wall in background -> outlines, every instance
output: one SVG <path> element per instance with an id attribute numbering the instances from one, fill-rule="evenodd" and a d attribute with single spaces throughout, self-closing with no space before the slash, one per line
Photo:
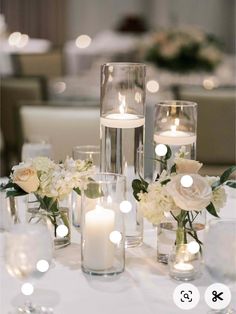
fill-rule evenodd
<path id="1" fill-rule="evenodd" d="M 67 32 L 68 38 L 73 39 L 79 35 L 84 33 L 89 35 L 93 37 L 96 34 L 100 31 L 112 28 L 114 28 L 123 16 L 129 14 L 142 14 L 143 0 L 100 0 L 96 1 L 92 0 L 67 0 L 68 6 L 68 15 Z"/>
<path id="2" fill-rule="evenodd" d="M 6 22 L 8 31 L 11 32 L 19 31 L 27 34 L 31 37 L 38 38 L 43 38 L 48 39 L 56 45 L 60 46 L 64 43 L 66 34 L 66 28 L 67 20 L 66 22 L 67 15 L 66 13 L 67 5 L 65 0 L 1 0 L 1 4 L 0 11 L 5 17 Z"/>

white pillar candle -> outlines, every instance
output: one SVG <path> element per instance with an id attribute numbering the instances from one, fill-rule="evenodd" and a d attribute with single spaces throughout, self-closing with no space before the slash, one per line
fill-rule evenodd
<path id="1" fill-rule="evenodd" d="M 103 208 L 103 207 L 98 206 L 93 210 L 91 210 L 85 214 L 84 231 L 84 253 L 83 258 L 85 267 L 95 270 L 103 270 L 111 268 L 113 264 L 114 256 L 114 244 L 110 240 L 110 232 L 114 231 L 115 221 L 115 215 L 113 210 Z"/>
<path id="2" fill-rule="evenodd" d="M 174 266 L 175 270 L 182 271 L 190 271 L 194 269 L 192 265 L 190 263 L 178 262 L 180 263 L 176 263 Z"/>
<path id="3" fill-rule="evenodd" d="M 101 117 L 100 120 L 102 126 L 113 128 L 136 128 L 144 125 L 145 121 L 145 118 L 134 114 L 126 113 L 112 113 L 114 114 L 109 114 L 104 117 Z"/>
<path id="4" fill-rule="evenodd" d="M 154 136 L 154 141 L 159 144 L 174 145 L 190 145 L 196 142 L 196 136 L 194 133 L 181 131 L 177 130 L 167 130 L 169 131 L 164 131 L 159 133 L 155 133 Z"/>

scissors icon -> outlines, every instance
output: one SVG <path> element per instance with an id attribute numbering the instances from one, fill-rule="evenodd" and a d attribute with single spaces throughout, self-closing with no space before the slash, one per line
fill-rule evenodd
<path id="1" fill-rule="evenodd" d="M 223 292 L 217 293 L 217 292 L 215 289 L 213 292 L 212 290 L 212 294 L 214 297 L 212 299 L 213 302 L 217 302 L 218 299 L 222 301 L 225 300 L 220 296 L 224 293 Z"/>

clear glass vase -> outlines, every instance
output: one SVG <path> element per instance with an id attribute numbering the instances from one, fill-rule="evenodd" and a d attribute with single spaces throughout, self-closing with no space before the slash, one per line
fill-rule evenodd
<path id="1" fill-rule="evenodd" d="M 143 220 L 137 209 L 137 204 L 132 191 L 132 181 L 138 177 L 138 167 L 137 152 L 144 144 L 145 112 L 145 93 L 146 89 L 145 82 L 146 69 L 144 64 L 134 63 L 109 63 L 102 66 L 101 75 L 101 113 L 100 117 L 101 159 L 101 171 L 106 172 L 110 172 L 125 175 L 127 179 L 128 200 L 132 205 L 131 209 L 125 220 L 126 230 L 126 247 L 133 247 L 142 244 L 143 236 Z"/>
<path id="2" fill-rule="evenodd" d="M 169 255 L 172 249 L 174 244 L 185 244 L 194 240 L 193 236 L 190 236 L 186 229 L 180 226 L 174 218 L 168 213 L 166 219 L 161 222 L 161 223 L 157 225 L 157 261 L 161 263 L 167 264 Z M 206 225 L 206 210 L 202 210 L 204 211 L 199 212 L 192 224 L 193 231 L 197 237 L 201 242 L 203 241 L 205 225 Z M 190 228 L 189 224 L 186 224 L 186 228 Z"/>
<path id="3" fill-rule="evenodd" d="M 28 223 L 41 223 L 45 224 L 48 228 L 54 241 L 54 245 L 55 249 L 64 247 L 70 244 L 71 238 L 71 221 L 70 206 L 70 202 L 68 198 L 62 202 L 56 201 L 56 207 L 52 210 L 50 207 L 49 209 L 41 208 L 40 205 L 36 206 L 36 204 L 40 204 L 34 202 L 34 206 L 28 206 Z"/>
<path id="4" fill-rule="evenodd" d="M 122 205 L 126 199 L 125 187 L 126 183 L 125 177 L 121 175 L 105 173 L 98 173 L 100 174 L 95 174 L 90 178 L 92 179 L 84 190 L 82 190 L 82 208 L 81 231 L 81 242 L 82 240 L 81 250 L 82 270 L 91 275 L 110 276 L 118 274 L 124 271 L 125 265 L 125 237 L 124 216 L 126 215 L 123 211 Z"/>
<path id="5" fill-rule="evenodd" d="M 156 178 L 157 174 L 159 174 L 165 169 L 170 170 L 170 169 L 174 162 L 175 154 L 179 152 L 180 148 L 184 146 L 187 154 L 186 158 L 192 159 L 196 159 L 197 120 L 197 104 L 193 102 L 172 100 L 170 101 L 165 101 L 157 104 L 155 110 L 155 116 L 154 135 L 153 139 L 154 143 L 155 159 L 161 160 L 161 162 L 154 162 L 154 179 Z M 172 154 L 171 158 L 169 158 L 165 165 L 165 157 L 166 153 L 160 153 L 157 146 L 161 144 L 167 145 L 170 147 Z"/>
<path id="6" fill-rule="evenodd" d="M 179 245 L 174 245 L 171 253 L 168 259 L 169 275 L 174 279 L 182 281 L 188 281 L 196 279 L 201 273 L 201 255 L 199 249 L 196 253 L 193 249 L 192 251 L 190 244 L 177 244 Z M 179 237 L 181 242 L 183 241 L 185 236 L 183 230 L 179 230 Z"/>

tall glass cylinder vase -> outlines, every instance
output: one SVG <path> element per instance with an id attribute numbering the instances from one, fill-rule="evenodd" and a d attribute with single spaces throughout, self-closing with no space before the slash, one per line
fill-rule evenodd
<path id="1" fill-rule="evenodd" d="M 173 100 L 169 101 L 165 101 L 157 104 L 155 110 L 154 142 L 155 152 L 155 158 L 159 160 L 164 160 L 166 156 L 165 150 L 159 149 L 162 147 L 158 144 L 168 145 L 172 152 L 172 156 L 168 160 L 166 165 L 162 162 L 156 162 L 154 171 L 155 175 L 160 174 L 164 168 L 170 169 L 173 164 L 176 152 L 178 154 L 181 148 L 185 153 L 185 158 L 192 159 L 196 159 L 196 150 L 197 128 L 197 104 L 193 102 L 185 101 L 180 101 Z"/>
<path id="2" fill-rule="evenodd" d="M 119 274 L 124 271 L 125 265 L 125 236 L 124 219 L 123 206 L 126 201 L 125 194 L 126 179 L 124 176 L 116 174 L 106 173 L 98 173 L 91 176 L 90 180 L 86 187 L 82 190 L 82 210 L 81 229 L 82 243 L 81 247 L 82 269 L 86 274 L 106 276 Z"/>
<path id="3" fill-rule="evenodd" d="M 117 173 L 125 175 L 127 179 L 128 199 L 132 206 L 128 206 L 125 224 L 126 230 L 126 246 L 133 247 L 141 244 L 143 236 L 143 223 L 142 218 L 137 211 L 136 202 L 132 193 L 132 180 L 138 177 L 138 170 L 140 166 L 138 166 L 137 154 L 138 150 L 144 145 L 145 105 L 145 78 L 146 70 L 144 64 L 128 63 L 109 63 L 102 66 L 101 77 L 101 110 L 100 123 L 101 129 L 100 133 L 101 145 L 101 171 Z"/>

